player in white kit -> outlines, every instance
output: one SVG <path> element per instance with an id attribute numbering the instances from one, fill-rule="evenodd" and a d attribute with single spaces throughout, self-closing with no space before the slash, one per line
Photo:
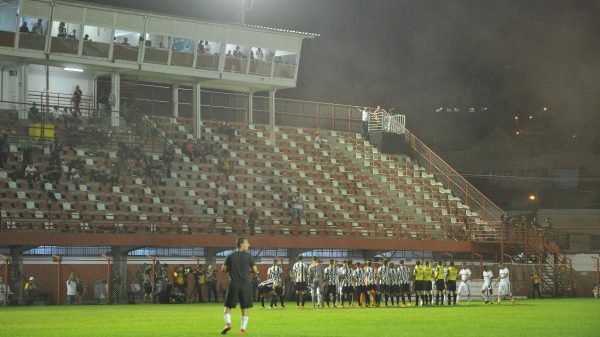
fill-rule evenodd
<path id="1" fill-rule="evenodd" d="M 470 304 L 471 300 L 470 284 L 471 274 L 472 276 L 471 270 L 467 268 L 465 263 L 464 262 L 461 266 L 461 271 L 460 269 L 459 274 L 461 278 L 461 282 L 458 289 L 457 294 L 457 298 L 456 302 L 457 304 L 460 300 L 461 295 L 465 292 L 467 293 L 467 298 L 468 302 L 466 303 Z"/>
<path id="2" fill-rule="evenodd" d="M 499 280 L 498 289 L 498 303 L 500 303 L 502 298 L 510 298 L 514 305 L 514 300 L 512 297 L 510 286 L 509 272 L 509 268 L 500 263 L 499 268 L 499 275 L 498 282 Z"/>
<path id="3" fill-rule="evenodd" d="M 482 293 L 486 304 L 491 303 L 493 303 L 492 295 L 493 295 L 492 281 L 493 279 L 493 271 L 489 270 L 487 266 L 483 266 L 483 278 L 484 282 L 482 288 Z"/>

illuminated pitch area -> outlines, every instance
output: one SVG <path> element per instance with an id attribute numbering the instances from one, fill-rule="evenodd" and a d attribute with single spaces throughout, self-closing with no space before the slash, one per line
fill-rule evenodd
<path id="1" fill-rule="evenodd" d="M 477 300 L 470 305 L 460 304 L 455 307 L 393 308 L 297 309 L 294 303 L 288 303 L 286 309 L 261 309 L 259 304 L 251 310 L 247 336 L 462 336 L 545 336 L 598 336 L 600 304 L 599 299 L 546 299 L 542 300 L 521 300 L 512 305 L 507 301 L 501 304 L 485 305 Z M 0 336 L 13 337 L 28 336 L 58 336 L 62 337 L 101 336 L 145 337 L 152 336 L 168 337 L 207 336 L 218 336 L 223 325 L 222 304 L 183 305 L 95 305 L 14 307 L 0 308 Z M 232 329 L 228 335 L 239 335 L 240 314 L 239 307 L 232 315 Z"/>

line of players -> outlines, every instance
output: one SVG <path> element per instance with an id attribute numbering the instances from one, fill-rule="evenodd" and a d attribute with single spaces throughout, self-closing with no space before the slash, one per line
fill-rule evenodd
<path id="1" fill-rule="evenodd" d="M 412 305 L 412 294 L 415 294 L 415 306 L 450 305 L 459 303 L 461 295 L 466 295 L 469 304 L 471 300 L 470 282 L 472 274 L 463 262 L 460 270 L 456 269 L 452 260 L 446 267 L 441 261 L 435 267 L 428 261 L 418 261 L 412 270 L 401 260 L 398 266 L 388 260 L 384 260 L 381 266 L 377 268 L 368 260 L 364 267 L 358 262 L 354 264 L 346 259 L 340 268 L 332 258 L 327 266 L 320 265 L 318 257 L 313 257 L 311 265 L 307 265 L 300 255 L 291 270 L 293 280 L 296 285 L 296 301 L 298 307 L 304 307 L 306 295 L 310 291 L 313 307 L 335 306 L 344 307 L 346 301 L 351 308 L 356 300 L 359 307 L 384 306 L 396 306 L 403 307 Z M 284 308 L 282 270 L 276 258 L 267 272 L 267 280 L 259 284 L 259 293 L 263 308 L 265 297 L 271 296 L 271 308 L 276 306 L 276 295 Z M 498 304 L 504 297 L 512 300 L 508 268 L 500 265 L 498 281 Z M 493 272 L 484 265 L 482 274 L 484 281 L 482 292 L 486 304 L 493 302 L 492 292 Z M 457 280 L 460 282 L 457 292 Z"/>

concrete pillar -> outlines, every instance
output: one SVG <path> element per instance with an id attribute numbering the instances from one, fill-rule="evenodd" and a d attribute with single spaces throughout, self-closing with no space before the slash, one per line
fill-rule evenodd
<path id="1" fill-rule="evenodd" d="M 275 130 L 274 132 L 275 124 L 275 96 L 277 89 L 273 89 L 269 91 L 269 127 L 268 125 L 269 133 L 269 137 L 271 144 L 275 144 Z"/>
<path id="2" fill-rule="evenodd" d="M 128 286 L 129 282 L 128 279 L 127 256 L 129 250 L 122 247 L 111 247 L 112 265 L 112 294 L 111 298 L 113 303 L 127 303 L 127 295 L 129 291 Z"/>
<path id="3" fill-rule="evenodd" d="M 23 287 L 25 283 L 25 277 L 29 278 L 29 275 L 23 275 L 23 254 L 24 249 L 20 247 L 13 247 L 9 249 L 11 258 L 9 280 L 5 280 L 13 293 L 13 298 L 17 300 L 18 303 L 22 304 L 24 303 L 23 294 Z"/>
<path id="4" fill-rule="evenodd" d="M 179 88 L 179 85 L 177 84 L 173 84 L 172 89 L 172 105 L 173 103 L 172 112 L 173 112 L 172 117 L 177 118 L 179 114 L 178 112 L 179 96 L 178 92 Z"/>
<path id="5" fill-rule="evenodd" d="M 18 102 L 24 104 L 19 104 L 18 109 L 18 119 L 23 120 L 28 119 L 28 108 L 27 104 L 28 92 L 28 64 L 20 64 L 18 70 Z"/>
<path id="6" fill-rule="evenodd" d="M 201 83 L 198 81 L 196 81 L 193 86 L 193 135 L 195 139 L 200 139 L 201 135 L 201 128 L 202 124 L 201 117 Z"/>
<path id="7" fill-rule="evenodd" d="M 248 118 L 247 122 L 250 124 L 252 124 L 254 123 L 253 112 L 253 97 L 254 91 L 253 93 L 252 91 L 248 93 Z"/>
<path id="8" fill-rule="evenodd" d="M 216 262 L 216 254 L 224 250 L 223 248 L 205 248 L 204 253 L 205 251 L 205 264 L 206 266 L 211 265 L 215 266 Z M 221 270 L 217 270 L 218 273 Z"/>
<path id="9" fill-rule="evenodd" d="M 119 127 L 120 125 L 120 77 L 120 73 L 111 73 L 111 92 L 109 100 L 110 101 L 111 117 L 111 127 Z"/>

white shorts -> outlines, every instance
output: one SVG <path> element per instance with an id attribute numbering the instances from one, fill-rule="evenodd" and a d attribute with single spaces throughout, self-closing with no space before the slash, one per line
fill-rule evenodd
<path id="1" fill-rule="evenodd" d="M 511 295 L 510 285 L 509 281 L 505 281 L 501 280 L 499 284 L 498 291 L 498 295 L 500 296 L 507 295 Z"/>
<path id="2" fill-rule="evenodd" d="M 457 294 L 462 294 L 466 292 L 466 294 L 470 294 L 470 282 L 468 281 L 461 281 L 461 282 L 458 289 Z"/>
<path id="3" fill-rule="evenodd" d="M 484 283 L 481 289 L 482 291 L 483 292 L 484 292 L 489 289 L 492 289 L 492 284 L 490 283 Z"/>

